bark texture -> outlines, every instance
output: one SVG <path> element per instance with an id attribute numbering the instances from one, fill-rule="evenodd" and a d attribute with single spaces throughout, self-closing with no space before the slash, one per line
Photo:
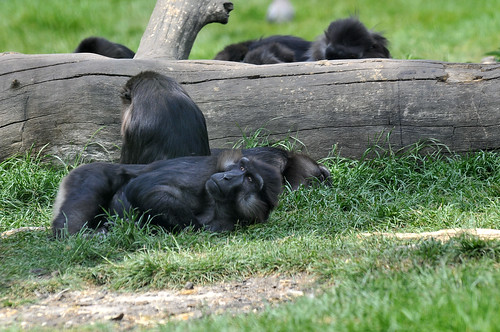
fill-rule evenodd
<path id="1" fill-rule="evenodd" d="M 195 39 L 200 30 L 207 24 L 216 22 L 224 24 L 228 22 L 230 12 L 233 8 L 232 2 L 225 0 L 158 0 L 151 16 L 135 57 L 137 59 L 154 58 L 158 58 L 174 60 L 179 60 L 188 58 Z"/>
<path id="2" fill-rule="evenodd" d="M 182 84 L 205 114 L 211 147 L 228 147 L 242 136 L 242 132 L 250 133 L 260 128 L 267 128 L 272 141 L 289 136 L 296 137 L 308 147 L 306 151 L 316 158 L 326 157 L 335 145 L 342 156 L 358 158 L 381 137 L 380 145 L 397 149 L 425 139 L 437 139 L 455 152 L 500 148 L 500 65 L 449 63 L 426 61 L 385 59 L 381 60 L 328 61 L 257 66 L 247 64 L 217 61 L 170 61 L 123 59 L 119 60 L 84 54 L 34 55 L 2 54 L 0 60 L 0 159 L 24 152 L 33 146 L 38 149 L 46 145 L 44 151 L 69 160 L 80 154 L 94 160 L 117 160 L 119 155 L 121 106 L 120 92 L 126 80 L 144 70 L 154 70 L 172 77 Z"/>

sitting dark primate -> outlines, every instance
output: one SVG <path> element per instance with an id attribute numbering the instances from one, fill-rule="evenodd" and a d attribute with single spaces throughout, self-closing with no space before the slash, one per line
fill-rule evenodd
<path id="1" fill-rule="evenodd" d="M 172 78 L 153 71 L 144 71 L 130 78 L 125 85 L 122 93 L 123 109 L 121 132 L 122 136 L 122 145 L 120 162 L 126 164 L 146 164 L 154 161 L 185 156 L 201 156 L 210 154 L 209 142 L 205 118 L 202 112 L 183 87 Z"/>

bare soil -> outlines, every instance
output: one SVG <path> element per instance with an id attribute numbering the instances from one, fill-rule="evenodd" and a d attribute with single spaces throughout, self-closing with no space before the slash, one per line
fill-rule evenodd
<path id="1" fill-rule="evenodd" d="M 116 329 L 123 330 L 141 326 L 149 327 L 175 320 L 187 320 L 213 314 L 258 312 L 266 306 L 289 301 L 297 297 L 312 293 L 313 279 L 305 274 L 290 278 L 280 277 L 252 278 L 239 282 L 235 282 L 206 286 L 199 286 L 187 284 L 183 290 L 167 290 L 127 293 L 109 291 L 102 288 L 91 288 L 80 291 L 63 291 L 56 294 L 41 296 L 36 303 L 13 308 L 0 308 L 0 327 L 14 326 L 25 328 L 43 327 L 59 329 L 64 328 L 73 328 L 83 325 L 92 325 L 98 322 L 115 322 Z"/>
<path id="2" fill-rule="evenodd" d="M 476 229 L 444 229 L 437 231 L 430 232 L 410 233 L 384 233 L 380 232 L 368 233 L 361 233 L 359 237 L 380 236 L 409 240 L 412 239 L 422 239 L 433 238 L 437 240 L 446 241 L 453 237 L 459 236 L 463 234 L 467 234 L 475 236 L 484 240 L 500 239 L 500 230 L 492 229 L 488 229 L 478 228 Z"/>

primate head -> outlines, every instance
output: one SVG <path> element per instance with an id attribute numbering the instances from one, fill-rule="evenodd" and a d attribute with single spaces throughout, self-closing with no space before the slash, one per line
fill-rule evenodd
<path id="1" fill-rule="evenodd" d="M 205 187 L 210 196 L 214 199 L 216 206 L 220 206 L 216 210 L 221 210 L 244 223 L 262 222 L 266 221 L 272 209 L 277 205 L 279 196 L 282 190 L 282 175 L 278 168 L 252 158 L 243 157 L 238 161 L 226 166 L 225 170 L 214 174 L 206 181 Z"/>
<path id="2" fill-rule="evenodd" d="M 251 158 L 256 158 L 260 161 L 268 164 L 277 169 L 281 172 L 283 179 L 283 183 L 289 185 L 293 191 L 302 186 L 306 187 L 317 183 L 321 183 L 330 184 L 330 172 L 325 166 L 318 163 L 308 156 L 304 154 L 284 150 L 280 148 L 272 147 L 257 147 L 242 150 L 242 155 Z M 217 154 L 217 148 L 212 151 Z"/>
<path id="3" fill-rule="evenodd" d="M 387 47 L 387 39 L 378 33 L 370 31 L 355 17 L 348 18 L 334 21 L 328 27 L 323 36 L 318 39 L 313 45 L 311 49 L 311 56 L 310 60 L 317 60 L 326 59 L 330 60 L 339 59 L 385 58 L 390 58 L 390 53 Z"/>

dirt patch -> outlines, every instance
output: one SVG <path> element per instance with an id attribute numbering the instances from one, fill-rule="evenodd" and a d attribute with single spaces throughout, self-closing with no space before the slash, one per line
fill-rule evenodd
<path id="1" fill-rule="evenodd" d="M 46 229 L 46 227 L 20 227 L 22 228 L 18 228 L 10 230 L 0 233 L 0 238 L 6 238 L 20 232 L 39 231 L 45 231 Z"/>
<path id="2" fill-rule="evenodd" d="M 25 328 L 39 327 L 56 328 L 67 328 L 104 322 L 116 322 L 116 329 L 128 329 L 133 327 L 142 326 L 146 327 L 164 323 L 170 320 L 185 320 L 212 314 L 257 312 L 267 305 L 285 302 L 307 294 L 312 294 L 313 278 L 304 274 L 292 278 L 276 277 L 252 278 L 239 282 L 235 282 L 199 287 L 187 284 L 183 290 L 167 290 L 129 293 L 113 292 L 98 288 L 94 288 L 81 291 L 66 291 L 40 298 L 38 303 L 14 308 L 0 308 L 0 326 L 6 327 L 16 325 Z"/>
<path id="3" fill-rule="evenodd" d="M 414 239 L 433 238 L 439 240 L 448 240 L 453 237 L 456 237 L 463 234 L 467 234 L 475 236 L 484 240 L 500 239 L 500 230 L 492 229 L 485 229 L 479 228 L 477 229 L 445 229 L 437 231 L 430 232 L 410 233 L 385 233 L 380 232 L 368 233 L 361 233 L 360 237 L 378 236 L 382 236 L 401 239 Z"/>
<path id="4" fill-rule="evenodd" d="M 5 327 L 16 325 L 24 328 L 41 327 L 60 329 L 92 324 L 99 322 L 115 322 L 117 329 L 121 330 L 141 326 L 148 327 L 174 320 L 185 320 L 213 314 L 257 312 L 266 306 L 289 301 L 301 296 L 314 294 L 314 278 L 305 274 L 301 274 L 291 278 L 278 276 L 262 278 L 250 278 L 240 282 L 232 282 L 206 286 L 187 285 L 183 290 L 167 290 L 129 293 L 108 291 L 103 288 L 91 288 L 81 291 L 66 290 L 56 294 L 40 296 L 37 303 L 13 308 L 0 308 L 0 326 Z M 500 230 L 488 229 L 446 229 L 435 232 L 413 233 L 361 233 L 359 237 L 384 236 L 405 239 L 433 238 L 447 240 L 462 233 L 474 235 L 484 239 L 500 239 Z M 3 233 L 0 237 L 9 236 L 18 231 L 32 231 L 33 229 L 24 228 Z"/>

